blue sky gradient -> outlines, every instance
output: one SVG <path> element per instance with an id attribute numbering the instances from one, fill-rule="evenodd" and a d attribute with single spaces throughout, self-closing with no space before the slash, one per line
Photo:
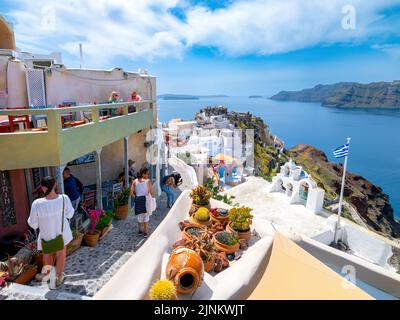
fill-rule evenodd
<path id="1" fill-rule="evenodd" d="M 1 5 L 0 14 L 13 23 L 18 47 L 25 51 L 40 53 L 62 52 L 64 63 L 69 67 L 79 66 L 78 43 L 83 43 L 85 58 L 83 67 L 108 69 L 116 66 L 133 71 L 143 67 L 158 77 L 158 93 L 214 94 L 245 95 L 255 94 L 269 96 L 281 90 L 300 89 L 322 83 L 332 83 L 342 81 L 373 82 L 399 79 L 400 61 L 400 0 L 367 1 L 353 0 L 356 16 L 356 30 L 344 30 L 340 24 L 344 14 L 340 11 L 347 1 L 333 0 L 328 2 L 312 0 L 304 1 L 290 0 L 283 2 L 277 0 L 209 1 L 151 0 L 145 1 L 99 0 L 88 5 L 88 1 L 68 0 L 59 2 L 40 0 L 34 2 L 26 0 L 0 0 Z"/>

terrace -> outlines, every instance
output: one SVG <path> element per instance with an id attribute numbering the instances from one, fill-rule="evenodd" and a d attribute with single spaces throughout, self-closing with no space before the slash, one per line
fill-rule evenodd
<path id="1" fill-rule="evenodd" d="M 144 100 L 139 102 L 90 105 L 59 108 L 27 109 L 6 109 L 0 110 L 0 116 L 9 117 L 8 126 L 12 125 L 12 117 L 29 117 L 29 121 L 39 117 L 46 119 L 46 125 L 33 128 L 26 127 L 20 130 L 0 133 L 0 148 L 2 152 L 0 159 L 0 170 L 9 170 L 40 167 L 54 167 L 61 166 L 88 153 L 99 149 L 118 140 L 123 139 L 139 131 L 152 126 L 154 119 L 153 107 L 155 100 Z M 104 110 L 117 110 L 120 114 L 116 116 L 100 116 Z M 83 119 L 78 121 L 63 121 L 69 116 L 80 113 Z M 130 106 L 135 106 L 134 110 L 131 110 Z"/>

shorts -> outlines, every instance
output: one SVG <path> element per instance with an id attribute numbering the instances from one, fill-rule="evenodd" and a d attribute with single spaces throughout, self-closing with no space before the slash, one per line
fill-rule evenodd
<path id="1" fill-rule="evenodd" d="M 142 214 L 138 214 L 137 217 L 138 222 L 141 223 L 149 222 L 150 214 L 146 213 L 140 213 Z"/>

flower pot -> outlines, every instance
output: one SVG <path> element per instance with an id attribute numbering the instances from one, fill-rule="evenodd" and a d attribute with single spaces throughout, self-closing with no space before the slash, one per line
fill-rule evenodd
<path id="1" fill-rule="evenodd" d="M 212 220 L 216 222 L 219 222 L 224 225 L 224 226 L 228 224 L 230 220 L 228 215 L 223 216 L 217 215 L 216 216 L 213 210 L 210 210 L 210 215 Z M 221 209 L 224 210 L 226 209 Z"/>
<path id="2" fill-rule="evenodd" d="M 214 234 L 213 239 L 213 241 L 215 248 L 219 251 L 225 252 L 227 254 L 232 254 L 239 250 L 240 244 L 241 243 L 238 243 L 234 245 L 230 245 L 224 244 L 218 241 Z"/>
<path id="3" fill-rule="evenodd" d="M 209 261 L 205 262 L 203 260 L 204 266 L 204 271 L 208 273 L 212 271 L 214 269 L 215 263 L 215 259 L 214 254 Z"/>
<path id="4" fill-rule="evenodd" d="M 176 288 L 178 293 L 191 294 L 195 292 L 198 287 L 202 285 L 203 281 L 204 273 L 204 267 L 203 262 L 200 256 L 194 251 L 190 249 L 181 247 L 176 249 L 171 253 L 167 263 L 166 272 L 167 278 L 173 282 Z"/>
<path id="5" fill-rule="evenodd" d="M 192 202 L 191 207 L 189 213 L 190 217 L 191 216 L 201 207 L 204 207 L 208 209 L 209 211 L 211 208 L 211 204 L 209 203 L 206 205 L 198 205 Z"/>
<path id="6" fill-rule="evenodd" d="M 99 239 L 100 233 L 96 230 L 94 231 L 92 231 L 85 233 L 84 237 L 85 243 L 88 246 L 92 247 L 96 246 L 97 243 Z"/>
<path id="7" fill-rule="evenodd" d="M 115 209 L 115 219 L 122 220 L 127 218 L 129 214 L 129 208 L 127 203 L 126 205 L 122 206 L 116 206 Z"/>
<path id="8" fill-rule="evenodd" d="M 238 231 L 234 230 L 231 226 L 231 221 L 226 227 L 226 231 L 230 233 L 235 233 L 237 234 L 239 239 L 243 239 L 248 241 L 250 239 L 251 235 L 251 231 L 250 229 L 247 231 Z"/>
<path id="9" fill-rule="evenodd" d="M 37 273 L 37 266 L 35 265 L 28 265 L 25 269 L 14 281 L 14 283 L 21 284 L 23 284 L 22 285 L 27 283 L 33 279 Z"/>
<path id="10" fill-rule="evenodd" d="M 195 237 L 197 237 L 193 235 L 188 232 L 187 233 L 187 229 L 195 227 L 195 228 L 199 228 L 202 231 L 204 231 L 204 228 L 202 226 L 196 225 L 190 225 L 192 226 L 185 227 L 183 231 L 182 232 L 182 238 L 185 239 L 190 240 L 194 238 Z"/>
<path id="11" fill-rule="evenodd" d="M 189 216 L 189 222 L 193 225 L 195 226 L 206 227 L 210 226 L 212 222 L 211 217 L 209 220 L 205 221 L 200 221 L 195 218 L 193 217 L 195 216 L 191 216 L 190 218 Z"/>
<path id="12" fill-rule="evenodd" d="M 71 254 L 80 248 L 81 246 L 84 235 L 85 234 L 79 233 L 67 246 L 67 256 Z"/>

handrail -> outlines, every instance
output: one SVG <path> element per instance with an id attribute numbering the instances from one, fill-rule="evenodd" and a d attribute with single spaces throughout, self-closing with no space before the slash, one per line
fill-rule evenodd
<path id="1" fill-rule="evenodd" d="M 54 112 L 60 114 L 68 112 L 93 111 L 105 109 L 114 109 L 122 107 L 133 106 L 148 104 L 152 105 L 152 104 L 156 103 L 156 100 L 141 100 L 143 101 L 121 102 L 115 103 L 93 104 L 81 106 L 77 106 L 65 107 L 61 108 L 57 107 L 38 109 L 0 109 L 0 115 L 9 115 L 13 116 L 26 115 L 41 115 L 45 114 L 47 115 Z"/>

